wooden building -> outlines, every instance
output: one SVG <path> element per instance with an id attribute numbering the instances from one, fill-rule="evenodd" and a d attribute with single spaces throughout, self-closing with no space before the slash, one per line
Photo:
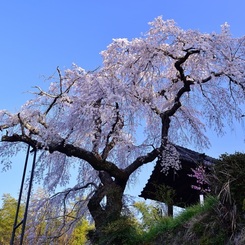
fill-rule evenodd
<path id="1" fill-rule="evenodd" d="M 180 146 L 175 146 L 179 154 L 179 158 L 181 163 L 181 167 L 178 171 L 170 169 L 167 174 L 161 171 L 162 167 L 158 160 L 153 171 L 148 181 L 140 195 L 141 197 L 166 203 L 168 206 L 168 214 L 172 216 L 173 210 L 173 205 L 184 208 L 191 205 L 199 202 L 199 198 L 200 192 L 192 187 L 197 185 L 196 178 L 188 176 L 193 174 L 192 169 L 196 169 L 201 163 L 207 171 L 211 168 L 211 166 L 215 161 L 215 159 L 205 155 L 188 149 Z"/>

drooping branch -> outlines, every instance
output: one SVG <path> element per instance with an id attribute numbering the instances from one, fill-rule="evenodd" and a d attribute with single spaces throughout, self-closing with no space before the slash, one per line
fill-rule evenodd
<path id="1" fill-rule="evenodd" d="M 92 194 L 98 187 L 94 182 L 90 182 L 85 185 L 77 185 L 64 191 L 59 192 L 49 197 L 42 198 L 40 201 L 34 199 L 34 204 L 32 208 L 36 213 L 38 210 L 38 218 L 37 217 L 30 217 L 30 221 L 33 218 L 35 223 L 37 218 L 40 223 L 45 220 L 47 222 L 47 226 L 44 231 L 46 236 L 41 237 L 44 239 L 43 242 L 49 242 L 53 240 L 57 239 L 66 234 L 77 225 L 77 222 L 81 221 L 81 217 L 85 217 L 88 211 L 87 212 L 86 206 Z M 86 191 L 86 196 L 79 198 L 74 199 L 74 195 L 69 196 L 73 192 L 77 192 L 90 186 L 94 186 L 94 190 L 89 195 Z M 37 243 L 31 240 L 30 241 L 31 244 Z M 55 226 L 55 230 L 51 229 Z M 59 221 L 57 224 L 57 220 Z"/>
<path id="2" fill-rule="evenodd" d="M 215 112 L 216 110 L 217 112 L 217 107 L 216 106 L 212 101 L 206 94 L 206 93 L 203 88 L 202 84 L 200 84 L 201 94 L 202 92 L 203 97 L 207 99 L 207 100 L 212 106 Z"/>
<path id="3" fill-rule="evenodd" d="M 243 91 L 245 92 L 245 80 L 244 83 L 239 82 L 237 81 L 233 78 L 232 77 L 231 75 L 225 75 L 230 79 L 228 80 L 236 85 L 240 86 Z"/>
<path id="4" fill-rule="evenodd" d="M 71 192 L 76 192 L 87 188 L 91 186 L 95 187 L 93 192 L 97 190 L 98 188 L 98 187 L 95 183 L 91 182 L 90 182 L 85 185 L 79 186 L 81 185 L 76 185 L 75 187 L 71 188 L 68 189 L 60 192 L 58 192 L 52 196 L 47 199 L 52 200 L 58 197 L 59 199 L 60 195 L 62 197 L 63 207 L 63 213 L 62 218 L 68 217 L 71 218 L 76 219 L 75 217 L 71 216 L 72 213 L 74 208 L 75 208 L 76 204 L 76 203 L 73 205 L 75 207 L 71 210 L 67 213 L 67 209 L 66 202 Z M 90 193 L 89 197 L 91 195 Z"/>

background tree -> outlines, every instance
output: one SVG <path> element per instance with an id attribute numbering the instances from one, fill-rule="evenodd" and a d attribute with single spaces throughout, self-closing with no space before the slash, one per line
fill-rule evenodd
<path id="1" fill-rule="evenodd" d="M 89 221 L 84 218 L 75 223 L 74 229 L 70 232 L 60 232 L 59 236 L 53 237 L 57 230 L 61 227 L 62 221 L 61 217 L 56 217 L 56 219 L 50 220 L 49 214 L 53 212 L 50 210 L 54 210 L 57 208 L 54 206 L 46 206 L 41 209 L 36 206 L 37 204 L 40 205 L 37 200 L 46 197 L 42 189 L 38 189 L 34 194 L 34 199 L 32 199 L 31 206 L 29 210 L 29 218 L 27 224 L 27 228 L 25 233 L 24 244 L 49 244 L 55 240 L 55 244 L 70 244 L 74 245 L 78 244 L 81 245 L 86 244 L 87 239 L 86 235 L 93 227 L 89 222 Z M 15 219 L 17 204 L 17 200 L 9 194 L 4 194 L 2 198 L 3 201 L 2 206 L 0 209 L 0 245 L 9 245 L 10 240 L 12 235 L 13 225 Z M 19 244 L 19 240 L 22 226 L 16 229 L 15 238 L 14 244 Z M 23 204 L 21 204 L 19 214 L 19 219 L 17 224 L 22 220 L 25 208 Z M 47 240 L 47 236 L 49 239 Z"/>
<path id="2" fill-rule="evenodd" d="M 44 190 L 39 188 L 34 194 L 32 198 L 31 203 L 29 210 L 29 215 L 26 232 L 26 243 L 31 244 L 70 244 L 74 245 L 79 244 L 81 245 L 86 244 L 88 232 L 94 227 L 85 216 L 77 221 L 76 214 L 76 204 L 67 204 L 66 209 L 66 215 L 62 212 L 57 212 L 57 207 L 60 211 L 60 207 L 58 207 L 52 203 L 52 198 L 49 198 L 47 194 Z"/>
<path id="3" fill-rule="evenodd" d="M 209 147 L 209 141 L 205 134 L 206 127 L 214 129 L 218 134 L 224 131 L 224 121 L 231 125 L 235 119 L 241 120 L 242 113 L 240 105 L 244 103 L 245 69 L 244 53 L 245 49 L 244 38 L 232 38 L 227 24 L 222 25 L 221 33 L 204 34 L 194 30 L 182 30 L 172 20 L 164 21 L 159 17 L 154 20 L 145 36 L 131 40 L 123 39 L 115 39 L 102 54 L 103 58 L 103 66 L 95 71 L 87 71 L 77 66 L 63 73 L 57 68 L 58 78 L 51 83 L 48 92 L 37 87 L 36 96 L 25 104 L 18 113 L 14 114 L 4 110 L 0 111 L 0 127 L 2 132 L 0 156 L 7 159 L 9 155 L 15 154 L 27 144 L 38 150 L 39 156 L 36 171 L 37 178 L 44 179 L 44 184 L 52 193 L 57 186 L 66 184 L 70 177 L 69 170 L 72 166 L 76 166 L 78 175 L 75 187 L 57 195 L 52 199 L 57 207 L 57 214 L 67 215 L 66 203 L 73 199 L 81 201 L 77 210 L 77 219 L 81 218 L 87 206 L 94 220 L 97 233 L 100 234 L 107 223 L 119 219 L 123 204 L 123 195 L 126 185 L 142 165 L 153 162 L 158 157 L 161 161 L 164 172 L 171 167 L 179 169 L 178 154 L 173 144 L 186 144 L 191 143 L 199 147 Z M 139 130 L 145 133 L 139 141 L 138 134 Z M 88 197 L 85 202 L 84 196 Z"/>
<path id="4" fill-rule="evenodd" d="M 13 226 L 15 218 L 17 206 L 18 201 L 9 194 L 4 194 L 2 198 L 2 206 L 0 209 L 0 244 L 3 245 L 8 245 L 10 241 L 12 234 Z M 16 237 L 15 244 L 19 244 L 18 237 L 19 234 L 20 236 L 21 230 L 22 229 L 17 229 L 16 232 Z M 23 217 L 24 209 L 24 208 L 21 204 L 19 213 L 19 217 Z M 17 221 L 19 222 L 22 220 L 20 219 Z"/>
<path id="5" fill-rule="evenodd" d="M 143 230 L 147 230 L 151 227 L 152 227 L 161 219 L 165 216 L 166 217 L 167 217 L 167 213 L 166 208 L 163 204 L 157 203 L 146 204 L 145 202 L 135 202 L 134 205 L 133 205 L 137 212 L 140 216 L 141 224 Z"/>

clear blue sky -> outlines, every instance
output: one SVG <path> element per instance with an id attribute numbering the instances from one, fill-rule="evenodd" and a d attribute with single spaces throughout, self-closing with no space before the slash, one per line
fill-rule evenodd
<path id="1" fill-rule="evenodd" d="M 44 79 L 53 74 L 58 66 L 62 69 L 69 68 L 73 62 L 86 69 L 94 69 L 101 65 L 100 51 L 104 50 L 113 38 L 120 38 L 125 37 L 129 38 L 138 37 L 148 29 L 148 22 L 160 15 L 165 19 L 174 19 L 182 29 L 195 29 L 205 32 L 219 31 L 221 23 L 228 22 L 231 26 L 231 31 L 234 37 L 245 35 L 245 0 L 209 0 L 201 1 L 187 0 L 183 1 L 173 0 L 124 0 L 120 1 L 110 0 L 89 0 L 85 1 L 77 0 L 50 0 L 34 1 L 26 0 L 22 1 L 14 0 L 10 1 L 1 1 L 0 8 L 0 109 L 8 109 L 15 112 L 31 96 L 25 92 L 32 90 L 34 85 L 38 85 L 44 88 L 49 85 Z M 237 151 L 244 151 L 244 132 L 238 125 L 232 132 L 228 131 L 226 137 L 218 138 L 209 132 L 213 147 L 205 152 L 213 157 L 217 157 L 224 152 L 233 153 Z M 13 169 L 5 173 L 0 172 L 0 197 L 5 193 L 10 193 L 15 196 L 18 192 L 24 160 L 21 154 L 14 161 Z M 141 178 L 139 190 L 149 176 L 145 175 Z"/>

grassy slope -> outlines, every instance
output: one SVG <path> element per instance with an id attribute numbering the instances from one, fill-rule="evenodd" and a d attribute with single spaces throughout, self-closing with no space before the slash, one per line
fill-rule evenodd
<path id="1" fill-rule="evenodd" d="M 213 197 L 210 197 L 206 199 L 204 206 L 196 205 L 188 208 L 175 218 L 169 217 L 164 217 L 153 223 L 149 230 L 145 231 L 141 228 L 136 220 L 126 216 L 113 223 L 105 229 L 105 234 L 100 238 L 97 244 L 100 245 L 176 245 L 245 245 L 245 226 L 241 224 L 242 219 L 237 224 L 235 232 L 232 232 L 230 219 L 229 217 L 229 213 L 225 213 L 224 217 L 223 207 L 217 199 Z"/>
<path id="2" fill-rule="evenodd" d="M 223 219 L 217 215 L 218 202 L 215 198 L 209 197 L 206 201 L 203 207 L 199 205 L 194 206 L 187 209 L 181 214 L 175 218 L 170 218 L 168 217 L 164 218 L 147 232 L 141 236 L 141 244 L 148 245 L 157 245 L 161 244 L 168 245 L 213 245 L 211 244 L 219 245 L 232 244 L 241 245 L 245 245 L 245 229 L 239 229 L 243 231 L 231 237 L 231 232 L 229 232 L 229 224 L 225 223 Z"/>

